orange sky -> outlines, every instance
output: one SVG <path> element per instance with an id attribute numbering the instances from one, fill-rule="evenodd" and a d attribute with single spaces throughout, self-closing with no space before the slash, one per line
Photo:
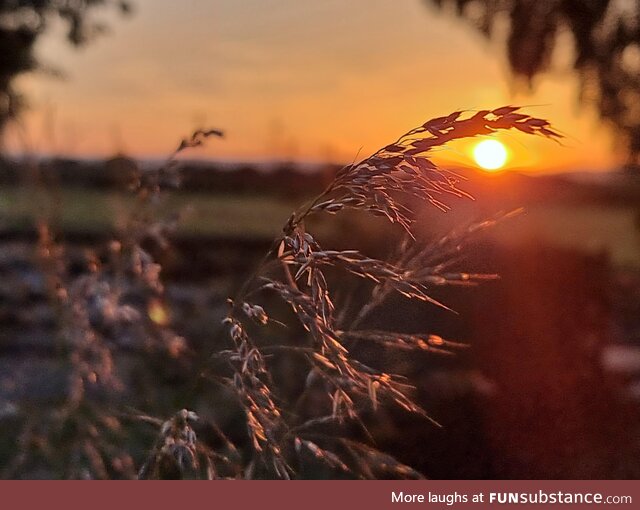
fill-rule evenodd
<path id="1" fill-rule="evenodd" d="M 182 136 L 203 125 L 220 128 L 228 133 L 225 141 L 215 141 L 197 156 L 241 159 L 274 158 L 349 161 L 395 139 L 399 134 L 428 119 L 459 109 L 492 108 L 506 104 L 540 105 L 526 109 L 528 113 L 547 118 L 569 136 L 563 147 L 548 141 L 513 135 L 500 137 L 512 153 L 508 165 L 534 171 L 611 169 L 617 165 L 622 151 L 613 149 L 609 130 L 599 125 L 595 112 L 578 108 L 576 97 L 577 78 L 561 73 L 541 79 L 533 94 L 512 92 L 501 46 L 489 43 L 454 16 L 427 8 L 422 0 L 215 0 L 133 0 L 136 7 L 133 17 L 113 20 L 111 34 L 78 52 L 68 48 L 56 26 L 37 48 L 42 60 L 59 66 L 68 75 L 64 81 L 42 75 L 21 78 L 20 85 L 31 97 L 32 109 L 24 118 L 31 144 L 37 151 L 81 155 L 110 155 L 119 150 L 139 157 L 166 155 Z M 443 156 L 471 164 L 469 144 L 460 144 Z M 11 147 L 19 147 L 14 135 Z M 567 59 L 568 48 L 559 58 Z"/>

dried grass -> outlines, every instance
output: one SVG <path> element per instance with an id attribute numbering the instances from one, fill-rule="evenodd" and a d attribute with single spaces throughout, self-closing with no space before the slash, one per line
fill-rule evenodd
<path id="1" fill-rule="evenodd" d="M 287 478 L 294 474 L 289 467 L 309 453 L 332 469 L 363 478 L 378 476 L 415 477 L 415 472 L 371 446 L 355 442 L 346 437 L 331 436 L 329 442 L 336 447 L 335 452 L 304 433 L 311 428 L 315 439 L 318 435 L 318 426 L 353 421 L 361 424 L 360 415 L 364 409 L 377 410 L 380 402 L 389 403 L 428 419 L 429 415 L 410 396 L 410 385 L 401 377 L 372 368 L 355 359 L 348 348 L 349 341 L 367 341 L 402 350 L 415 349 L 449 355 L 464 346 L 433 334 L 414 334 L 386 331 L 357 330 L 357 325 L 373 310 L 382 304 L 390 292 L 397 292 L 407 298 L 447 308 L 429 294 L 435 285 L 468 285 L 493 278 L 497 275 L 447 272 L 450 257 L 468 236 L 493 224 L 503 218 L 495 218 L 444 237 L 429 247 L 416 246 L 411 231 L 415 219 L 406 198 L 425 200 L 443 212 L 450 209 L 445 197 L 470 198 L 458 185 L 460 180 L 455 174 L 437 167 L 428 157 L 434 149 L 454 140 L 511 129 L 555 139 L 560 137 L 547 122 L 518 112 L 518 107 L 507 106 L 493 110 L 483 110 L 466 117 L 460 112 L 432 120 L 407 132 L 394 142 L 359 162 L 342 168 L 323 193 L 291 216 L 258 269 L 234 300 L 226 322 L 235 347 L 226 354 L 235 374 L 231 384 L 243 402 L 249 434 L 253 439 L 254 454 L 247 477 L 251 477 L 256 462 L 260 462 L 274 476 Z M 264 290 L 273 292 L 289 305 L 312 341 L 308 344 L 282 347 L 302 354 L 308 366 L 308 388 L 320 387 L 331 404 L 332 414 L 293 426 L 296 421 L 285 412 L 286 402 L 279 402 L 269 376 L 269 369 L 261 349 L 250 339 L 243 322 L 253 318 L 266 327 L 271 320 L 264 308 L 248 303 L 249 296 Z M 393 263 L 369 257 L 355 250 L 325 250 L 304 225 L 309 216 L 321 213 L 335 214 L 346 209 L 362 210 L 385 218 L 391 223 L 400 225 L 408 234 L 400 255 Z M 324 268 L 337 268 L 374 283 L 372 296 L 347 328 L 339 329 L 335 318 L 336 308 L 324 272 Z M 283 269 L 279 277 L 273 275 L 273 260 L 279 261 Z"/>
<path id="2" fill-rule="evenodd" d="M 360 478 L 418 478 L 422 475 L 375 447 L 362 418 L 363 412 L 376 413 L 382 405 L 395 406 L 437 425 L 413 399 L 410 380 L 364 363 L 353 354 L 357 342 L 367 342 L 398 350 L 452 355 L 466 346 L 433 333 L 387 331 L 360 327 L 393 293 L 432 306 L 448 308 L 432 296 L 433 287 L 444 285 L 475 285 L 497 275 L 457 272 L 451 269 L 467 239 L 510 215 L 502 215 L 451 233 L 426 246 L 416 242 L 412 232 L 416 217 L 409 205 L 416 200 L 432 204 L 439 211 L 449 210 L 449 199 L 471 198 L 460 187 L 460 177 L 435 165 L 429 155 L 450 141 L 512 129 L 553 139 L 560 137 L 546 121 L 520 113 L 518 108 L 510 106 L 467 114 L 460 112 L 425 122 L 361 161 L 341 168 L 324 192 L 291 215 L 259 265 L 229 303 L 229 312 L 223 323 L 227 348 L 215 352 L 203 373 L 233 395 L 243 415 L 248 441 L 246 449 L 235 445 L 210 419 L 204 420 L 185 408 L 165 422 L 126 407 L 125 401 L 132 390 L 122 383 L 114 357 L 124 337 L 168 358 L 187 358 L 186 340 L 173 329 L 163 310 L 165 299 L 160 266 L 148 248 L 149 244 L 165 250 L 169 245 L 167 236 L 180 218 L 163 216 L 163 192 L 180 184 L 174 158 L 183 150 L 201 145 L 209 136 L 222 136 L 219 130 L 198 131 L 183 141 L 161 170 L 140 173 L 131 186 L 139 200 L 133 213 L 122 221 L 119 235 L 108 245 L 109 260 L 105 263 L 94 253 L 87 253 L 85 273 L 77 279 L 69 277 L 63 246 L 54 241 L 48 221 L 41 222 L 38 252 L 52 305 L 58 313 L 60 346 L 67 357 L 69 381 L 65 400 L 53 409 L 26 410 L 20 448 L 13 463 L 2 474 L 12 478 L 35 456 L 49 461 L 64 448 L 63 461 L 66 478 L 134 477 L 133 458 L 122 446 L 126 420 L 159 426 L 157 438 L 138 474 L 138 478 L 296 478 L 307 464 L 322 464 L 329 476 Z M 305 224 L 313 216 L 356 209 L 379 216 L 404 230 L 405 239 L 390 260 L 380 260 L 355 250 L 326 250 Z M 284 398 L 274 382 L 272 360 L 282 354 L 295 355 L 305 367 L 306 381 L 296 400 Z M 351 275 L 370 283 L 370 298 L 351 316 L 345 312 L 347 304 L 335 300 L 327 271 Z M 263 332 L 276 337 L 285 325 L 294 328 L 293 319 L 307 334 L 295 343 L 260 341 Z M 305 418 L 297 404 L 313 394 L 327 404 L 328 413 Z M 195 430 L 205 422 L 217 440 L 217 448 L 200 439 Z M 274 295 L 289 307 L 291 316 L 269 308 L 267 294 Z M 133 287 L 147 298 L 136 308 L 124 298 Z M 358 441 L 347 432 L 355 426 L 360 432 Z"/>

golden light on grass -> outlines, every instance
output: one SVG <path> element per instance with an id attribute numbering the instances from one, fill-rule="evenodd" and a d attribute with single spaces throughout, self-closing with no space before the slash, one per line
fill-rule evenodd
<path id="1" fill-rule="evenodd" d="M 501 142 L 491 139 L 479 142 L 473 149 L 473 157 L 478 166 L 487 171 L 496 171 L 502 168 L 506 163 L 508 154 L 505 146 Z"/>
<path id="2" fill-rule="evenodd" d="M 161 301 L 156 299 L 152 299 L 148 305 L 148 316 L 153 322 L 159 326 L 167 326 L 169 323 L 169 315 L 168 311 Z"/>

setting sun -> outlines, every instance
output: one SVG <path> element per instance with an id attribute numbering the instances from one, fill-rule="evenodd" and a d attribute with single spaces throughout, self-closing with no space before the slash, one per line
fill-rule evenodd
<path id="1" fill-rule="evenodd" d="M 473 156 L 476 163 L 482 168 L 489 171 L 497 170 L 503 167 L 507 159 L 507 151 L 505 147 L 501 142 L 494 140 L 485 140 L 478 143 L 473 150 Z"/>

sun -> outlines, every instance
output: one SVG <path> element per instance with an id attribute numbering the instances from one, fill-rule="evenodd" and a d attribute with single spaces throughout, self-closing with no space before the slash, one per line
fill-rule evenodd
<path id="1" fill-rule="evenodd" d="M 503 167 L 507 159 L 507 151 L 504 145 L 500 142 L 496 140 L 491 139 L 479 142 L 473 150 L 473 156 L 476 163 L 485 170 L 490 171 L 494 171 Z"/>

